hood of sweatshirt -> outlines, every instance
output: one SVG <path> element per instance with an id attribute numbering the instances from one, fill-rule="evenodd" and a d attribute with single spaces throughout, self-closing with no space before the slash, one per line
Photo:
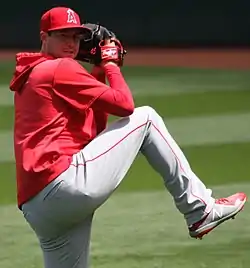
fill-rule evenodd
<path id="1" fill-rule="evenodd" d="M 10 83 L 10 90 L 13 91 L 19 92 L 20 91 L 27 80 L 30 73 L 34 67 L 42 62 L 52 58 L 52 57 L 45 55 L 41 53 L 36 53 L 22 52 L 16 54 L 16 64 L 14 74 Z"/>

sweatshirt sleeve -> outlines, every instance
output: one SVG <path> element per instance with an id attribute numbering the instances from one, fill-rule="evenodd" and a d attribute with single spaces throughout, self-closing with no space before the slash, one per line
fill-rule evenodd
<path id="1" fill-rule="evenodd" d="M 106 84 L 106 76 L 104 71 L 103 70 L 100 72 L 101 67 L 97 66 L 95 66 L 92 68 L 91 75 L 94 77 L 99 81 L 105 84 Z"/>
<path id="2" fill-rule="evenodd" d="M 132 114 L 134 110 L 134 101 L 130 90 L 122 75 L 119 67 L 114 65 L 107 65 L 104 69 L 105 74 L 109 82 L 109 86 L 97 80 L 90 74 L 76 61 L 72 59 L 62 59 L 55 70 L 53 89 L 56 95 L 80 111 L 85 112 L 86 109 L 90 108 L 100 110 L 106 113 L 122 117 Z"/>

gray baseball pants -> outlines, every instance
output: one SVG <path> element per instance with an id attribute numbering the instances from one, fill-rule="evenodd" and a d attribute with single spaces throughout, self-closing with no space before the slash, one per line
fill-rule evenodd
<path id="1" fill-rule="evenodd" d="M 125 176 L 139 152 L 145 156 L 149 163 L 161 176 L 168 191 L 172 196 L 177 209 L 183 214 L 188 225 L 200 220 L 204 215 L 212 209 L 215 200 L 211 197 L 212 191 L 205 186 L 192 170 L 185 156 L 167 129 L 162 119 L 155 110 L 146 106 L 137 108 L 131 116 L 119 120 L 113 123 L 83 149 L 73 156 L 73 160 L 69 168 L 64 172 L 35 197 L 23 205 L 22 209 L 25 218 L 38 237 L 43 254 L 45 268 L 89 268 L 89 248 L 93 215 L 98 207 L 102 205 L 119 185 Z"/>

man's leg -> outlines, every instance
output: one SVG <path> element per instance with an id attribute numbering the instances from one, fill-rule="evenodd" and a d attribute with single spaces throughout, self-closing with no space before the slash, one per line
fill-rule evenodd
<path id="1" fill-rule="evenodd" d="M 85 176 L 83 188 L 84 193 L 93 197 L 99 203 L 103 203 L 102 199 L 106 199 L 120 183 L 131 166 L 137 155 L 140 151 L 146 157 L 149 163 L 162 177 L 166 187 L 172 195 L 176 205 L 182 214 L 188 219 L 189 223 L 194 223 L 204 216 L 205 211 L 210 211 L 214 203 L 214 199 L 211 196 L 211 190 L 206 188 L 205 186 L 192 171 L 188 162 L 184 155 L 168 131 L 161 117 L 150 107 L 141 107 L 136 109 L 130 117 L 119 120 L 111 125 L 108 129 L 94 140 L 79 153 L 83 156 L 85 166 L 77 167 L 85 171 Z M 83 172 L 78 172 L 80 181 L 82 178 Z"/>
<path id="2" fill-rule="evenodd" d="M 215 204 L 215 200 L 211 196 L 211 190 L 207 188 L 192 170 L 186 158 L 181 150 L 168 131 L 161 117 L 151 107 L 141 107 L 136 109 L 130 117 L 121 119 L 111 125 L 75 156 L 75 160 L 73 164 L 77 167 L 77 183 L 85 195 L 91 197 L 92 210 L 101 205 L 119 185 L 139 152 L 141 152 L 147 159 L 150 165 L 160 174 L 164 181 L 166 187 L 171 194 L 178 209 L 184 215 L 188 225 L 191 225 L 197 222 L 207 215 L 213 208 Z"/>
<path id="3" fill-rule="evenodd" d="M 22 209 L 24 217 L 37 236 L 42 250 L 45 268 L 67 268 L 71 267 L 78 268 L 89 268 L 89 250 L 91 234 L 91 230 L 93 217 L 94 213 L 85 213 L 84 209 L 85 197 L 83 194 L 78 192 L 73 182 L 74 176 L 74 168 L 70 168 L 62 174 L 55 180 L 47 186 L 35 197 L 23 205 Z"/>
<path id="4" fill-rule="evenodd" d="M 41 237 L 40 240 L 40 244 L 43 253 L 44 261 L 45 268 L 67 268 L 71 267 L 78 268 L 88 268 L 90 260 L 89 259 L 90 244 L 92 221 L 92 215 L 88 215 L 82 223 L 70 229 L 62 235 L 48 239 L 47 236 L 45 239 Z"/>

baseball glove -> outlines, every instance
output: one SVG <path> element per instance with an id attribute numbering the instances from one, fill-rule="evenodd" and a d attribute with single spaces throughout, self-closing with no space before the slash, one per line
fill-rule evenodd
<path id="1" fill-rule="evenodd" d="M 87 23 L 83 25 L 85 26 L 85 31 L 83 37 L 80 42 L 80 46 L 79 51 L 75 59 L 83 62 L 87 62 L 91 64 L 98 65 L 103 61 L 112 61 L 116 62 L 118 66 L 123 66 L 124 57 L 127 52 L 123 47 L 123 46 L 114 33 L 110 31 L 106 28 L 98 24 Z M 109 45 L 111 44 L 106 44 L 105 40 L 109 40 L 114 42 L 115 46 Z"/>

